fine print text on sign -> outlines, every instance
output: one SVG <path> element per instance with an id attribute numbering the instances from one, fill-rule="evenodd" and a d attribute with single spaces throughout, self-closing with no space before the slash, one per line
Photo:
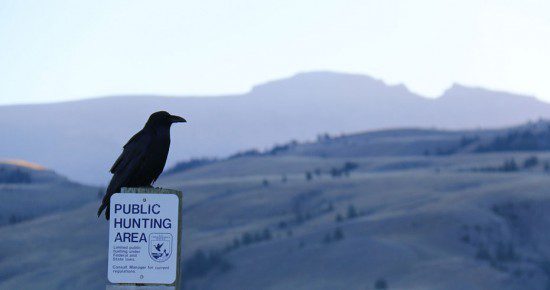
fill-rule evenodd
<path id="1" fill-rule="evenodd" d="M 110 217 L 108 269 L 108 280 L 113 283 L 173 284 L 176 279 L 178 236 L 178 220 L 179 200 L 176 194 L 146 194 L 118 193 L 111 196 L 110 207 Z"/>

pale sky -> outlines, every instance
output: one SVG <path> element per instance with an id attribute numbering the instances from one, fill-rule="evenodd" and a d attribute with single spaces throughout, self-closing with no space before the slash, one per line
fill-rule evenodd
<path id="1" fill-rule="evenodd" d="M 294 0 L 260 1 L 227 0 L 173 1 L 77 1 L 1 0 L 0 5 L 0 104 L 50 102 L 122 94 L 196 95 L 232 94 L 246 92 L 255 84 L 305 71 L 326 70 L 367 74 L 392 84 L 403 83 L 416 93 L 431 97 L 438 96 L 454 82 L 528 94 L 550 101 L 550 1 L 508 0 L 412 1 L 405 0 L 349 1 Z"/>

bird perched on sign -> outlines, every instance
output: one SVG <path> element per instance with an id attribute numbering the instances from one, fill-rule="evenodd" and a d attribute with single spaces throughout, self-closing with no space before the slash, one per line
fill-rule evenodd
<path id="1" fill-rule="evenodd" d="M 170 114 L 164 111 L 160 111 L 154 113 L 150 116 L 143 129 L 137 133 L 124 145 L 122 153 L 114 163 L 110 171 L 113 175 L 97 213 L 98 218 L 105 209 L 105 216 L 108 221 L 110 210 L 109 204 L 111 195 L 120 191 L 122 187 L 150 187 L 156 180 L 163 171 L 168 155 L 170 144 L 170 128 L 173 123 L 187 122 L 184 118 Z"/>

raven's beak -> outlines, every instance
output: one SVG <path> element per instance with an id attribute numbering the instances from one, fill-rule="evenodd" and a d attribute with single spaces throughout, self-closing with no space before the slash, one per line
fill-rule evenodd
<path id="1" fill-rule="evenodd" d="M 172 123 L 180 123 L 185 122 L 187 121 L 183 118 L 179 116 L 173 115 L 172 114 L 170 118 Z"/>

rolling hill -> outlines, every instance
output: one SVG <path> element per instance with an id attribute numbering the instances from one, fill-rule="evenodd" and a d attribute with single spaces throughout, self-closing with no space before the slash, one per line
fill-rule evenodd
<path id="1" fill-rule="evenodd" d="M 243 150 L 225 159 L 234 159 L 244 157 L 287 156 L 333 158 L 350 158 L 412 156 L 439 156 L 468 153 L 483 153 L 513 151 L 550 151 L 550 121 L 542 120 L 535 121 L 507 128 L 495 129 L 456 130 L 424 129 L 395 129 L 371 131 L 333 136 L 327 134 L 318 136 L 316 141 L 299 142 L 294 140 L 283 144 L 277 144 L 270 148 L 261 151 L 256 149 Z M 218 158 L 194 158 L 182 161 L 165 171 L 165 176 L 187 171 L 225 160 Z"/>
<path id="2" fill-rule="evenodd" d="M 541 151 L 550 150 L 550 122 L 542 119 L 535 122 L 530 122 L 520 125 L 507 128 L 496 129 L 456 130 L 414 129 L 383 130 L 331 137 L 330 135 L 319 136 L 317 141 L 301 143 L 294 142 L 276 146 L 262 153 L 265 155 L 290 155 L 328 157 L 353 157 L 431 155 L 446 155 L 462 153 L 472 153 L 510 151 Z"/>
<path id="3" fill-rule="evenodd" d="M 93 187 L 86 186 L 70 181 L 66 178 L 59 175 L 52 171 L 37 165 L 26 162 L 18 161 L 13 161 L 5 162 L 0 161 L 0 198 L 2 201 L 0 204 L 0 226 L 5 226 L 9 224 L 14 224 L 33 219 L 49 214 L 64 211 L 81 206 L 98 198 L 98 189 Z"/>
<path id="4" fill-rule="evenodd" d="M 158 185 L 184 191 L 183 226 L 183 278 L 186 290 L 245 289 L 374 289 L 375 284 L 386 283 L 389 289 L 456 290 L 469 289 L 546 290 L 550 280 L 550 237 L 546 230 L 550 224 L 550 197 L 546 190 L 550 185 L 550 153 L 543 151 L 470 152 L 466 151 L 440 155 L 394 154 L 375 156 L 360 152 L 363 157 L 347 155 L 323 156 L 307 153 L 309 146 L 315 146 L 313 152 L 332 152 L 335 141 L 344 150 L 347 143 L 337 138 L 295 146 L 301 150 L 229 158 L 173 172 L 160 178 Z M 107 263 L 107 223 L 95 216 L 97 200 L 75 208 L 0 228 L 0 289 L 104 289 Z M 414 141 L 449 135 L 458 141 L 462 135 L 442 132 L 397 130 L 393 131 L 368 133 L 399 144 L 405 140 Z M 514 170 L 501 170 L 499 166 L 511 160 L 518 164 Z M 359 134 L 355 141 L 367 144 L 373 140 Z M 489 141 L 511 131 L 497 129 Z M 349 168 L 345 174 L 334 174 L 334 168 Z"/>

